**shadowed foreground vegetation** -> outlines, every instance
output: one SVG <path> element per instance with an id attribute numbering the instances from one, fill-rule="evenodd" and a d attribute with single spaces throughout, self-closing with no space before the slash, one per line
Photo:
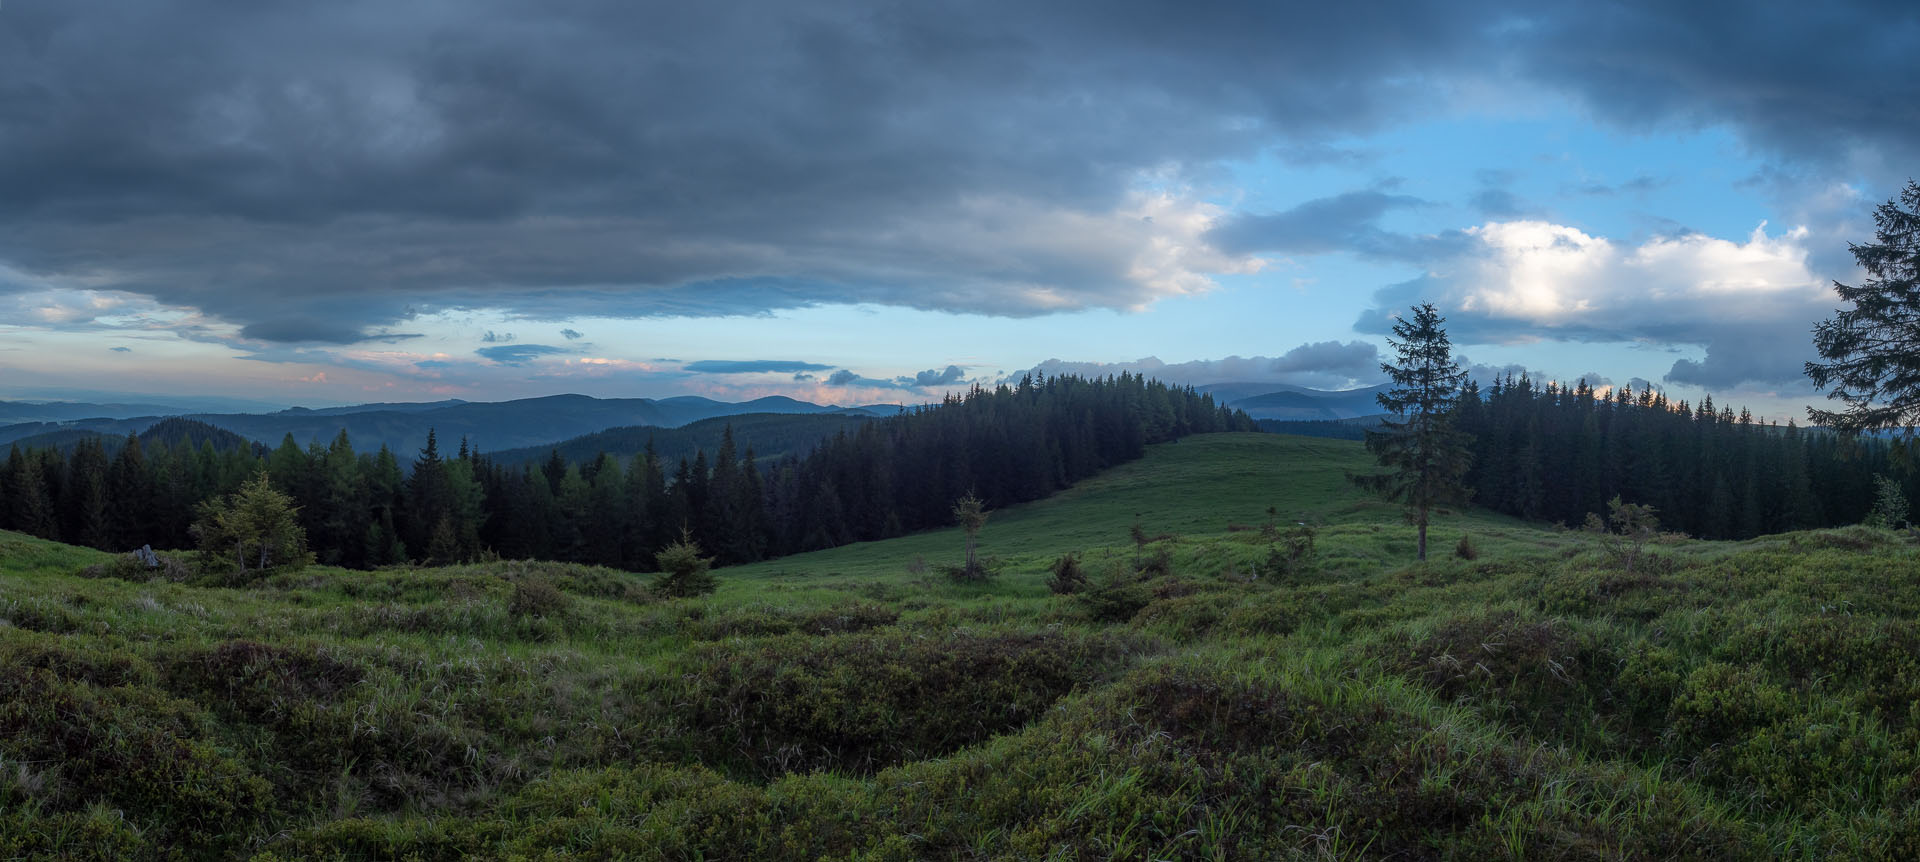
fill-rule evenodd
<path id="1" fill-rule="evenodd" d="M 0 534 L 0 858 L 1250 859 L 1289 858 L 1915 858 L 1920 852 L 1920 548 L 1905 533 L 1852 527 L 1717 544 L 1660 536 L 1628 573 L 1587 533 L 1548 530 L 1478 511 L 1442 513 L 1432 530 L 1433 563 L 1411 566 L 1413 538 L 1395 506 L 1358 496 L 1343 474 L 1369 465 L 1356 442 L 1224 433 L 1186 439 L 1038 503 L 995 511 L 978 537 L 985 582 L 955 583 L 937 572 L 960 561 L 966 539 L 955 528 L 719 570 L 720 591 L 700 598 L 659 598 L 645 576 L 578 565 L 518 562 L 366 572 L 315 567 L 237 588 L 193 587 L 98 552 Z M 1054 574 L 1071 551 L 1080 580 Z"/>

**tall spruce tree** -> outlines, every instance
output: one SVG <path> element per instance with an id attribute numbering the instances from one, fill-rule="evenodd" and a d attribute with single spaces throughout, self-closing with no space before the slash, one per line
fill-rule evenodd
<path id="1" fill-rule="evenodd" d="M 1827 390 L 1828 397 L 1848 405 L 1843 411 L 1808 409 L 1812 421 L 1850 434 L 1899 427 L 1911 432 L 1920 422 L 1920 183 L 1910 180 L 1898 198 L 1880 205 L 1875 211 L 1876 243 L 1848 246 L 1868 278 L 1856 287 L 1834 282 L 1835 291 L 1851 308 L 1837 310 L 1834 317 L 1818 324 L 1814 330 L 1814 344 L 1824 362 L 1808 362 L 1804 370 L 1816 387 Z"/>
<path id="2" fill-rule="evenodd" d="M 1430 303 L 1423 303 L 1395 324 L 1389 344 L 1397 353 L 1397 362 L 1380 366 L 1392 381 L 1394 387 L 1376 396 L 1381 406 L 1400 418 L 1382 420 L 1379 430 L 1367 430 L 1366 446 L 1388 473 L 1353 477 L 1358 484 L 1406 506 L 1406 519 L 1418 529 L 1417 558 L 1423 562 L 1427 555 L 1427 535 L 1433 509 L 1446 503 L 1463 502 L 1471 494 L 1463 479 L 1471 463 L 1471 437 L 1453 428 L 1450 415 L 1457 403 L 1466 377 L 1453 357 L 1441 317 Z"/>

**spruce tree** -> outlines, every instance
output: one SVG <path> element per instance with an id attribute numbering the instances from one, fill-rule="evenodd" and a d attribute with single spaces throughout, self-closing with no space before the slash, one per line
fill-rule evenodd
<path id="1" fill-rule="evenodd" d="M 1893 428 L 1912 430 L 1920 423 L 1920 182 L 1910 181 L 1896 200 L 1890 200 L 1875 210 L 1876 243 L 1848 246 L 1868 278 L 1856 287 L 1834 282 L 1835 291 L 1851 308 L 1837 310 L 1834 317 L 1818 324 L 1814 330 L 1814 344 L 1824 362 L 1808 362 L 1804 370 L 1816 387 L 1828 390 L 1828 398 L 1846 403 L 1845 410 L 1831 411 L 1808 408 L 1812 421 L 1850 434 Z"/>
<path id="2" fill-rule="evenodd" d="M 1429 302 L 1415 307 L 1411 317 L 1402 318 L 1392 327 L 1396 339 L 1388 339 L 1397 356 L 1397 362 L 1380 366 L 1392 381 L 1392 388 L 1375 396 L 1382 407 L 1400 418 L 1381 420 L 1380 430 L 1367 430 L 1366 446 L 1388 473 L 1353 477 L 1358 484 L 1405 505 L 1407 521 L 1417 527 L 1417 559 L 1424 561 L 1427 555 L 1427 535 L 1433 509 L 1446 503 L 1462 502 L 1471 494 L 1463 480 L 1471 461 L 1471 438 L 1453 427 L 1450 414 L 1458 402 L 1465 377 L 1451 353 L 1442 318 Z"/>

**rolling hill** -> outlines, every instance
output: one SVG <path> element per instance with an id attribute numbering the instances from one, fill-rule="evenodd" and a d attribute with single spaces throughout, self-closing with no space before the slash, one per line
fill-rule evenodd
<path id="1" fill-rule="evenodd" d="M 1383 412 L 1374 396 L 1388 388 L 1384 385 L 1347 390 L 1329 391 L 1274 383 L 1220 383 L 1197 386 L 1197 390 L 1210 394 L 1230 407 L 1244 411 L 1257 420 L 1340 420 L 1379 414 Z"/>
<path id="2" fill-rule="evenodd" d="M 1920 731 L 1911 715 L 1920 585 L 1890 575 L 1920 566 L 1920 546 L 1901 532 L 1853 527 L 1718 543 L 1656 536 L 1628 569 L 1614 540 L 1465 509 L 1437 519 L 1434 560 L 1416 565 L 1398 507 L 1358 494 L 1345 475 L 1369 466 L 1358 443 L 1277 435 L 1212 434 L 1165 445 L 1051 498 L 991 513 L 979 541 L 1001 572 L 986 583 L 953 583 L 937 567 L 958 559 L 964 537 L 952 528 L 719 570 L 720 591 L 704 598 L 658 598 L 642 576 L 526 560 L 361 573 L 316 567 L 242 587 L 196 586 L 113 565 L 107 555 L 0 532 L 0 753 L 1 810 L 0 845 L 20 857 L 105 858 L 357 858 L 1307 859 L 1312 858 L 1906 858 L 1920 822 L 1911 802 Z M 1070 553 L 1082 579 L 1058 580 Z"/>
<path id="3" fill-rule="evenodd" d="M 650 441 L 663 462 L 669 464 L 703 451 L 711 454 L 718 450 L 724 431 L 731 426 L 739 451 L 752 450 L 760 461 L 804 454 L 820 441 L 843 431 L 851 431 L 875 417 L 840 413 L 789 414 L 762 413 L 714 417 L 674 428 L 640 426 L 608 429 L 550 445 L 525 447 L 486 453 L 494 462 L 509 465 L 542 462 L 556 450 L 571 463 L 589 463 L 603 452 L 625 460 L 642 453 Z"/>

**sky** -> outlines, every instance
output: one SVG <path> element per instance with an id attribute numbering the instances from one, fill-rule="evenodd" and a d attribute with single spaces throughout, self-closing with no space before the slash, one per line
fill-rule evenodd
<path id="1" fill-rule="evenodd" d="M 1345 4 L 1082 2 L 661 2 L 5 0 L 0 6 L 0 398 L 213 395 L 311 407 L 375 401 L 494 400 L 571 392 L 607 397 L 783 395 L 832 404 L 913 403 L 1025 373 L 1141 371 L 1176 383 L 1267 382 L 1335 389 L 1379 383 L 1393 316 L 1424 300 L 1439 307 L 1457 352 L 1482 379 L 1510 370 L 1740 404 L 1782 422 L 1823 401 L 1803 376 L 1812 327 L 1836 308 L 1831 282 L 1859 280 L 1847 243 L 1873 240 L 1872 207 L 1895 196 L 1920 163 L 1920 3 L 1374 2 Z"/>

